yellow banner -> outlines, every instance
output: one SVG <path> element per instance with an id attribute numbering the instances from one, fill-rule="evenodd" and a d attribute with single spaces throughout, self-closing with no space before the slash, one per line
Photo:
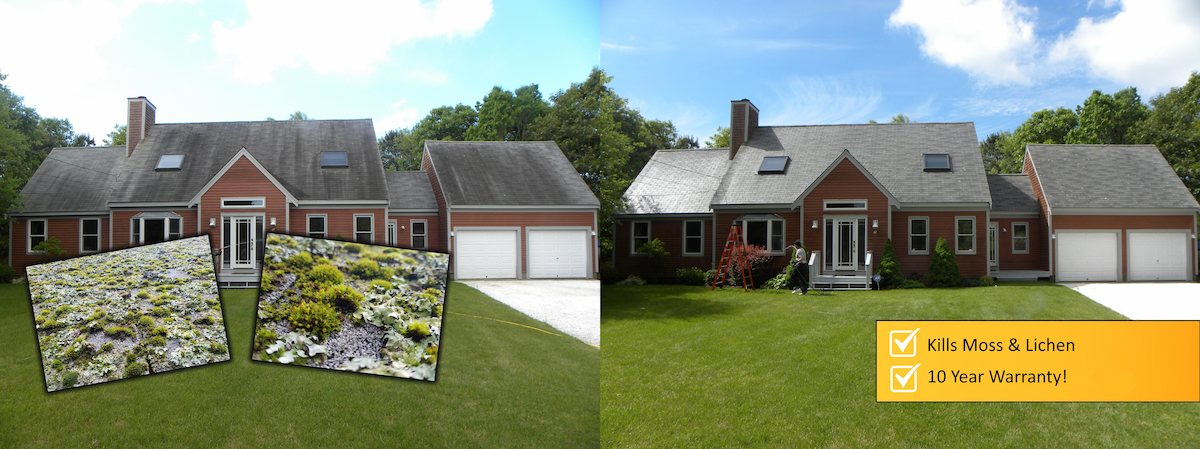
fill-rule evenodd
<path id="1" fill-rule="evenodd" d="M 877 383 L 877 402 L 920 401 L 1027 401 L 1200 402 L 1200 321 L 877 321 L 876 335 Z"/>

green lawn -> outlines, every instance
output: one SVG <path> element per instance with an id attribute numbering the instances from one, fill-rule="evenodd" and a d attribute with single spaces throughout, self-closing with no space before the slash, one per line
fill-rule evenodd
<path id="1" fill-rule="evenodd" d="M 599 379 L 600 351 L 579 341 L 469 315 L 488 317 L 548 329 L 544 324 L 529 318 L 457 282 L 449 288 L 436 383 L 249 361 L 256 290 L 222 290 L 222 297 L 233 361 L 47 394 L 45 388 L 25 285 L 0 285 L 0 422 L 0 447 L 427 447 L 599 447 Z"/>
<path id="2" fill-rule="evenodd" d="M 783 291 L 710 290 L 705 287 L 654 286 L 602 288 L 603 369 L 600 382 L 603 400 L 601 443 L 607 447 L 706 447 L 1013 446 L 1200 447 L 1200 403 L 877 403 L 875 399 L 875 321 L 881 319 L 909 320 L 958 319 L 1124 319 L 1118 314 L 1066 288 L 1044 283 L 1002 283 L 1000 287 L 849 292 L 799 296 Z"/>

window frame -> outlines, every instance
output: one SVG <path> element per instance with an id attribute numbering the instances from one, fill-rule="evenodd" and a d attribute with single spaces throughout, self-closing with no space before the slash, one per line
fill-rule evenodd
<path id="1" fill-rule="evenodd" d="M 412 219 L 410 222 L 410 248 L 415 249 L 424 250 L 428 249 L 428 219 Z M 416 233 L 416 224 L 421 224 L 423 229 L 421 233 Z M 421 238 L 421 245 L 417 245 L 417 237 Z"/>
<path id="2" fill-rule="evenodd" d="M 266 207 L 265 201 L 265 197 L 221 197 L 221 209 L 244 209 L 253 208 L 257 209 Z M 252 204 L 246 205 L 227 204 L 232 201 L 236 201 L 239 202 L 248 201 L 252 202 Z M 258 202 L 261 204 L 253 204 L 254 202 Z"/>
<path id="3" fill-rule="evenodd" d="M 1011 250 L 1012 254 L 1029 254 L 1029 226 L 1028 222 L 1014 222 L 1010 225 L 1013 229 L 1010 240 L 1012 240 L 1011 245 Z M 1016 230 L 1017 226 L 1022 226 L 1025 230 L 1025 237 L 1019 237 L 1025 244 L 1025 250 L 1016 250 L 1016 243 L 1018 239 L 1016 235 Z"/>
<path id="4" fill-rule="evenodd" d="M 630 255 L 641 255 L 646 253 L 637 252 L 637 248 L 642 245 L 637 243 L 639 239 L 644 240 L 642 244 L 648 243 L 651 239 L 652 231 L 651 221 L 631 221 L 630 237 Z M 640 224 L 645 224 L 645 232 L 644 236 L 639 236 L 637 233 L 637 229 Z"/>
<path id="5" fill-rule="evenodd" d="M 930 255 L 929 234 L 929 216 L 910 216 L 908 219 L 908 255 Z M 923 234 L 915 234 L 913 231 L 913 221 L 923 221 L 925 229 Z M 924 250 L 916 250 L 913 246 L 913 237 L 924 237 Z"/>
<path id="6" fill-rule="evenodd" d="M 306 236 L 312 238 L 318 238 L 323 239 L 327 238 L 328 232 L 328 214 L 306 214 Z M 320 218 L 322 226 L 322 230 L 318 233 L 314 233 L 312 229 L 312 218 Z M 320 235 L 313 235 L 318 234 Z"/>
<path id="7" fill-rule="evenodd" d="M 684 220 L 682 228 L 682 254 L 685 256 L 702 256 L 704 252 L 703 236 L 704 236 L 704 220 Z M 699 232 L 695 235 L 689 235 L 688 230 L 688 225 L 691 223 L 699 223 Z M 698 245 L 699 251 L 695 252 L 688 251 L 688 243 L 693 240 L 697 240 L 699 241 Z"/>
<path id="8" fill-rule="evenodd" d="M 179 239 L 183 236 L 183 228 L 182 217 L 155 217 L 141 217 L 131 218 L 131 223 L 130 242 L 131 246 L 138 246 L 145 245 L 145 220 L 164 220 L 163 227 L 163 242 Z M 171 232 L 172 227 L 172 223 L 177 223 L 178 232 Z M 152 242 L 156 244 L 161 242 Z"/>
<path id="9" fill-rule="evenodd" d="M 756 174 L 786 174 L 787 170 L 790 165 L 791 156 L 764 156 L 759 168 Z M 778 169 L 770 169 L 766 168 L 768 160 L 775 161 L 782 160 L 782 166 Z"/>
<path id="10" fill-rule="evenodd" d="M 36 221 L 42 223 L 42 233 L 37 235 L 44 241 L 48 240 L 49 236 L 49 219 L 28 219 L 27 221 L 26 238 L 27 242 L 26 251 L 26 255 L 38 255 L 45 254 L 45 251 L 36 251 L 32 249 L 38 243 L 33 243 L 32 223 Z"/>
<path id="11" fill-rule="evenodd" d="M 101 241 L 100 237 L 101 233 L 101 218 L 79 218 L 79 253 L 84 254 L 95 253 L 101 251 Z M 88 234 L 84 232 L 84 221 L 96 221 L 96 230 L 95 234 Z M 96 249 L 92 250 L 86 249 L 85 242 L 88 237 L 94 237 L 96 240 Z"/>
<path id="12" fill-rule="evenodd" d="M 348 152 L 344 151 L 321 151 L 322 162 L 321 167 L 324 168 L 329 168 L 348 167 Z M 343 161 L 341 164 L 327 163 L 326 155 L 340 154 L 340 152 Z"/>
<path id="13" fill-rule="evenodd" d="M 868 211 L 869 202 L 865 199 L 825 199 L 823 202 L 823 211 Z M 842 204 L 844 203 L 848 203 L 852 205 L 849 207 L 831 207 L 830 204 Z M 856 205 L 861 202 L 861 206 Z"/>
<path id="14" fill-rule="evenodd" d="M 261 269 L 265 252 L 266 218 L 264 214 L 229 213 L 221 215 L 222 228 L 221 239 L 221 264 L 222 268 L 239 269 L 253 268 Z M 248 242 L 250 246 L 248 249 L 249 263 L 242 263 L 234 264 L 234 255 L 236 250 L 233 246 L 237 223 L 239 219 L 251 219 Z"/>
<path id="15" fill-rule="evenodd" d="M 396 219 L 386 219 L 386 228 L 385 232 L 386 242 L 386 246 L 395 247 L 398 238 L 397 233 L 398 228 L 398 224 Z"/>
<path id="16" fill-rule="evenodd" d="M 740 220 L 742 233 L 743 244 L 751 244 L 748 240 L 748 223 L 766 222 L 766 247 L 769 254 L 773 256 L 777 256 L 784 255 L 787 244 L 786 233 L 787 235 L 786 219 L 778 218 L 773 218 L 769 219 L 746 219 Z M 774 222 L 780 222 L 781 233 L 778 237 L 774 235 Z M 779 238 L 780 248 L 774 248 L 773 241 Z"/>
<path id="17" fill-rule="evenodd" d="M 954 220 L 955 240 L 955 255 L 973 255 L 977 253 L 977 236 L 976 217 L 972 216 L 956 216 Z M 960 221 L 969 220 L 971 224 L 971 234 L 963 234 L 959 232 Z M 968 250 L 961 249 L 960 240 L 963 237 L 970 237 L 971 241 L 971 248 Z"/>
<path id="18" fill-rule="evenodd" d="M 923 153 L 923 171 L 928 172 L 948 172 L 952 171 L 952 159 L 949 153 Z M 929 156 L 945 156 L 945 167 L 931 167 L 929 163 Z"/>
<path id="19" fill-rule="evenodd" d="M 356 243 L 369 244 L 374 244 L 375 240 L 374 235 L 375 231 L 374 220 L 374 214 L 354 214 L 353 216 L 352 225 L 353 237 L 352 241 Z M 368 218 L 369 231 L 362 231 L 358 228 L 359 218 Z M 360 241 L 360 235 L 367 235 L 368 241 Z"/>
<path id="20" fill-rule="evenodd" d="M 155 171 L 180 171 L 183 163 L 185 159 L 186 154 L 164 154 L 160 156 L 155 168 Z M 164 167 L 163 164 L 167 157 L 173 157 L 177 155 L 179 159 L 177 164 L 173 166 L 168 166 Z"/>

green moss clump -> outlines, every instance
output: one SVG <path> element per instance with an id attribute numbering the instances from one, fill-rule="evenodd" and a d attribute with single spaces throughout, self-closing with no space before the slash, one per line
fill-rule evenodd
<path id="1" fill-rule="evenodd" d="M 438 351 L 438 346 L 431 346 L 426 348 L 425 355 L 427 356 L 423 362 L 431 364 L 436 364 Z"/>
<path id="2" fill-rule="evenodd" d="M 193 321 L 194 324 L 199 325 L 210 325 L 215 324 L 215 320 L 213 318 L 206 316 L 200 318 Z"/>
<path id="3" fill-rule="evenodd" d="M 136 361 L 135 362 L 127 363 L 125 370 L 125 378 L 140 376 L 147 373 L 147 366 L 144 362 Z"/>
<path id="4" fill-rule="evenodd" d="M 95 350 L 94 346 L 85 342 L 78 342 L 68 347 L 67 351 L 65 352 L 65 356 L 70 360 L 75 360 L 88 357 L 94 354 Z"/>
<path id="5" fill-rule="evenodd" d="M 161 297 L 160 297 L 150 302 L 155 306 L 161 306 L 166 305 L 170 301 Z M 165 295 L 163 296 L 167 296 L 169 295 Z"/>
<path id="6" fill-rule="evenodd" d="M 361 301 L 365 299 L 363 295 L 347 285 L 334 285 L 327 288 L 322 289 L 316 293 L 315 298 L 316 300 L 333 306 L 344 312 L 353 312 L 357 310 Z"/>
<path id="7" fill-rule="evenodd" d="M 35 317 L 35 323 L 37 326 L 41 327 L 46 320 L 47 319 L 43 316 L 39 316 L 41 315 Z"/>
<path id="8" fill-rule="evenodd" d="M 390 290 L 394 287 L 390 282 L 381 279 L 377 279 L 372 281 L 370 285 L 372 288 L 384 291 Z"/>
<path id="9" fill-rule="evenodd" d="M 435 299 L 441 298 L 443 294 L 442 290 L 435 288 L 427 288 L 422 292 L 431 296 Z"/>
<path id="10" fill-rule="evenodd" d="M 68 305 L 64 305 L 55 309 L 55 314 L 56 316 L 60 316 L 68 313 L 74 309 L 70 306 Z"/>
<path id="11" fill-rule="evenodd" d="M 154 346 L 165 346 L 166 342 L 164 337 L 162 336 L 155 336 L 149 340 L 149 345 Z"/>
<path id="12" fill-rule="evenodd" d="M 161 307 L 155 307 L 151 310 L 151 314 L 155 316 L 160 316 L 158 317 L 166 316 L 168 312 L 164 309 Z"/>
<path id="13" fill-rule="evenodd" d="M 103 320 L 102 319 L 106 316 L 107 312 L 102 309 L 97 309 L 93 314 L 88 317 L 85 321 L 90 322 Z"/>
<path id="14" fill-rule="evenodd" d="M 431 335 L 430 329 L 426 323 L 422 322 L 411 322 L 404 331 L 404 335 L 415 340 L 419 340 L 427 337 Z"/>
<path id="15" fill-rule="evenodd" d="M 105 329 L 105 334 L 112 338 L 128 338 L 133 336 L 133 331 L 128 328 L 124 327 L 113 327 Z"/>
<path id="16" fill-rule="evenodd" d="M 308 269 L 312 267 L 314 263 L 312 255 L 307 252 L 302 252 L 290 258 L 289 259 L 287 264 L 297 269 Z"/>
<path id="17" fill-rule="evenodd" d="M 225 345 L 218 343 L 211 343 L 209 347 L 209 351 L 214 354 L 223 354 L 228 352 L 227 348 Z"/>
<path id="18" fill-rule="evenodd" d="M 290 322 L 294 328 L 306 331 L 324 339 L 329 334 L 340 329 L 340 321 L 332 305 L 319 302 L 304 302 L 293 307 L 289 317 Z"/>
<path id="19" fill-rule="evenodd" d="M 80 375 L 76 372 L 72 371 L 66 373 L 63 378 L 63 387 L 73 387 L 78 381 Z"/>
<path id="20" fill-rule="evenodd" d="M 57 371 L 61 371 L 63 368 L 63 364 L 61 360 L 55 359 L 55 360 L 51 362 L 51 368 Z"/>
<path id="21" fill-rule="evenodd" d="M 151 295 L 147 292 L 143 290 L 144 291 L 140 291 L 137 295 L 138 298 L 142 299 L 146 299 L 150 298 Z"/>
<path id="22" fill-rule="evenodd" d="M 283 244 L 283 240 L 277 237 L 273 236 L 267 238 L 267 244 L 272 245 L 279 245 Z"/>
<path id="23" fill-rule="evenodd" d="M 361 253 L 364 248 L 363 245 L 356 243 L 346 243 L 343 247 L 344 251 L 355 254 Z"/>
<path id="24" fill-rule="evenodd" d="M 143 328 L 147 328 L 148 329 L 154 326 L 155 323 L 152 317 L 146 316 L 142 316 L 139 320 L 138 325 Z"/>
<path id="25" fill-rule="evenodd" d="M 344 279 L 342 272 L 336 267 L 332 265 L 319 264 L 308 273 L 308 278 L 313 282 L 321 284 L 339 284 L 343 283 Z"/>
<path id="26" fill-rule="evenodd" d="M 104 343 L 101 347 L 101 351 L 104 352 L 108 352 L 112 350 L 114 346 L 112 342 L 106 342 L 108 343 Z"/>
<path id="27" fill-rule="evenodd" d="M 273 331 L 265 329 L 259 329 L 256 334 L 255 341 L 255 350 L 258 351 L 263 350 L 278 339 L 277 335 Z"/>
<path id="28" fill-rule="evenodd" d="M 147 335 L 154 336 L 166 336 L 169 332 L 167 328 L 163 327 L 156 327 L 149 331 Z"/>
<path id="29" fill-rule="evenodd" d="M 380 278 L 385 276 L 390 271 L 385 267 L 381 267 L 374 260 L 366 259 L 361 259 L 352 264 L 349 271 L 353 275 L 364 280 Z"/>

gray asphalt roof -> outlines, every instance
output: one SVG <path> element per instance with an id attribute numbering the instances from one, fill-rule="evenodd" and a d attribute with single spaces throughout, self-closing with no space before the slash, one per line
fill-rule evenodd
<path id="1" fill-rule="evenodd" d="M 384 171 L 388 189 L 389 209 L 437 209 L 437 205 L 429 178 L 425 171 Z"/>
<path id="2" fill-rule="evenodd" d="M 992 211 L 1002 212 L 1039 212 L 1040 208 L 1033 191 L 1031 183 L 1026 174 L 988 174 L 987 179 L 992 200 Z"/>
<path id="3" fill-rule="evenodd" d="M 1030 144 L 1025 148 L 1032 160 L 1042 189 L 1051 208 L 1196 208 L 1200 207 L 1162 155 L 1154 145 L 1056 145 Z"/>
<path id="4" fill-rule="evenodd" d="M 356 120 L 321 120 L 155 124 L 125 163 L 125 175 L 112 192 L 111 202 L 181 202 L 189 200 L 243 147 L 298 200 L 387 200 L 388 195 L 371 119 Z M 160 156 L 167 154 L 186 154 L 180 171 L 154 171 Z M 322 151 L 346 151 L 348 168 L 322 168 Z"/>
<path id="5" fill-rule="evenodd" d="M 729 164 L 728 154 L 729 149 L 658 150 L 651 158 L 625 192 L 628 203 L 626 213 L 643 214 L 691 213 L 706 213 L 710 211 L 710 202 Z"/>
<path id="6" fill-rule="evenodd" d="M 49 154 L 21 191 L 25 211 L 48 212 L 103 211 L 108 209 L 106 204 L 111 187 L 118 181 L 125 158 L 125 146 L 89 147 L 55 148 Z"/>
<path id="7" fill-rule="evenodd" d="M 790 204 L 846 149 L 901 203 L 926 202 L 990 202 L 990 196 L 973 123 L 961 123 L 919 123 L 759 127 L 739 150 L 713 198 L 712 204 Z M 785 175 L 757 174 L 758 169 L 764 156 L 789 156 L 793 159 Z M 953 171 L 948 172 L 924 172 L 924 155 L 928 153 L 950 153 Z"/>
<path id="8" fill-rule="evenodd" d="M 536 206 L 562 205 L 575 206 L 599 206 L 599 202 L 567 158 L 554 142 L 512 142 L 478 141 L 460 142 L 427 140 L 424 148 L 429 154 L 448 205 L 513 205 Z"/>

